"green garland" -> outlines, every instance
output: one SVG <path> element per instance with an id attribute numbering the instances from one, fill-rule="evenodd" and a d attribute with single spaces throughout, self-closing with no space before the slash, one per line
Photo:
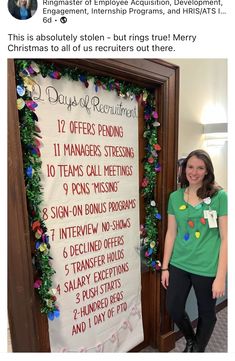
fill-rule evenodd
<path id="1" fill-rule="evenodd" d="M 141 192 L 144 198 L 145 212 L 145 224 L 141 226 L 140 232 L 141 236 L 141 250 L 143 262 L 152 270 L 160 270 L 161 264 L 158 258 L 158 230 L 157 223 L 161 220 L 161 216 L 158 211 L 154 197 L 154 193 L 156 186 L 157 174 L 161 169 L 158 159 L 158 153 L 161 149 L 161 148 L 157 141 L 157 128 L 161 125 L 158 121 L 158 115 L 154 108 L 154 102 L 150 101 L 145 104 L 144 116 L 145 122 L 144 134 L 143 135 L 146 140 L 146 151 L 144 161 L 144 175 L 141 186 L 142 187 Z"/>
<path id="2" fill-rule="evenodd" d="M 116 91 L 119 97 L 135 98 L 143 104 L 144 108 L 144 117 L 145 123 L 144 136 L 146 144 L 146 152 L 144 160 L 144 176 L 141 185 L 141 193 L 144 198 L 145 209 L 146 213 L 145 218 L 145 224 L 141 225 L 140 229 L 141 239 L 141 249 L 142 261 L 152 270 L 156 270 L 160 269 L 160 263 L 157 258 L 158 250 L 158 236 L 157 223 L 161 218 L 154 200 L 154 192 L 156 185 L 157 174 L 160 170 L 160 166 L 158 162 L 158 153 L 161 149 L 157 142 L 157 127 L 161 124 L 157 121 L 158 115 L 155 109 L 155 101 L 153 93 L 147 90 L 126 82 L 117 80 L 110 77 L 92 76 L 88 72 L 75 68 L 63 66 L 60 68 L 53 63 L 47 64 L 41 61 L 23 60 L 15 60 L 16 69 L 17 91 L 17 106 L 19 111 L 20 129 L 23 156 L 26 192 L 28 207 L 29 219 L 33 236 L 34 248 L 33 262 L 35 267 L 35 279 L 34 286 L 37 290 L 41 300 L 41 312 L 47 314 L 50 321 L 59 316 L 60 312 L 56 303 L 56 290 L 52 288 L 52 278 L 55 271 L 51 265 L 50 249 L 49 238 L 47 234 L 47 229 L 43 220 L 40 207 L 43 197 L 41 186 L 40 131 L 37 125 L 37 117 L 34 111 L 37 105 L 31 98 L 31 94 L 33 87 L 33 77 L 40 73 L 44 77 L 48 76 L 55 79 L 66 77 L 71 80 L 82 82 L 86 88 L 89 86 L 89 80 L 93 79 L 95 86 L 97 92 L 100 86 L 108 91 Z"/>

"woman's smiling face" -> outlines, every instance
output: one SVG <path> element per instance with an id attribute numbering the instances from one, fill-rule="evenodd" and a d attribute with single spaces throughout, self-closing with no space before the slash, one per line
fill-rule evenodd
<path id="1" fill-rule="evenodd" d="M 207 173 L 206 165 L 205 165 L 204 161 L 200 159 L 195 156 L 192 156 L 188 161 L 186 167 L 186 176 L 190 186 L 201 186 L 204 178 Z"/>

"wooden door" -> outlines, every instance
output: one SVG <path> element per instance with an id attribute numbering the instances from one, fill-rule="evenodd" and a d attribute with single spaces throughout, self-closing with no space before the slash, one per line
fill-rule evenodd
<path id="1" fill-rule="evenodd" d="M 38 300 L 33 290 L 32 268 L 31 261 L 30 239 L 24 183 L 22 157 L 18 124 L 18 114 L 15 106 L 16 102 L 14 61 L 9 59 L 8 68 L 8 175 L 8 310 L 13 352 L 50 352 L 47 319 L 40 313 Z M 160 259 L 162 258 L 167 221 L 167 202 L 169 193 L 176 187 L 178 131 L 178 106 L 179 84 L 179 71 L 178 67 L 160 60 L 152 59 L 59 59 L 53 60 L 49 59 L 45 62 L 52 62 L 71 67 L 76 66 L 86 70 L 93 74 L 99 74 L 111 76 L 146 87 L 155 91 L 161 125 L 158 134 L 158 142 L 163 147 L 158 158 L 163 170 L 158 175 L 156 191 L 156 200 L 163 219 L 159 223 Z M 160 274 L 143 269 L 142 276 L 142 307 L 144 331 L 144 342 L 131 350 L 136 352 L 149 345 L 161 351 L 168 351 L 174 347 L 174 338 L 173 325 L 165 310 L 165 293 L 160 284 Z M 143 172 L 141 160 L 144 152 L 143 127 L 143 109 L 139 110 L 139 118 L 140 180 L 143 176 Z M 143 202 L 141 201 L 140 218 L 144 218 L 144 211 Z"/>

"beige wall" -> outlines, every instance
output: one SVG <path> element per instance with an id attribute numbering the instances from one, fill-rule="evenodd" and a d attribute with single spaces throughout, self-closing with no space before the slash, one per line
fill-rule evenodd
<path id="1" fill-rule="evenodd" d="M 216 180 L 223 187 L 227 190 L 227 142 L 215 140 L 213 145 L 209 145 L 203 134 L 203 122 L 220 123 L 227 122 L 227 59 L 165 59 L 168 61 L 180 67 L 180 93 L 179 116 L 179 150 L 178 154 L 179 158 L 186 155 L 192 150 L 198 148 L 204 148 L 210 155 L 214 164 Z"/>

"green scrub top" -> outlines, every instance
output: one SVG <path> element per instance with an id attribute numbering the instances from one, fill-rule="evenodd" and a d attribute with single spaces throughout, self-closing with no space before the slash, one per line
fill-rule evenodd
<path id="1" fill-rule="evenodd" d="M 213 277 L 216 276 L 221 240 L 218 225 L 218 218 L 227 215 L 227 193 L 223 190 L 219 190 L 211 199 L 211 203 L 207 205 L 204 201 L 193 207 L 184 200 L 185 188 L 181 188 L 171 194 L 168 203 L 168 214 L 175 216 L 177 225 L 177 233 L 170 262 L 174 266 L 194 274 Z M 209 210 L 216 211 L 217 217 L 217 228 L 210 228 L 204 212 Z"/>

